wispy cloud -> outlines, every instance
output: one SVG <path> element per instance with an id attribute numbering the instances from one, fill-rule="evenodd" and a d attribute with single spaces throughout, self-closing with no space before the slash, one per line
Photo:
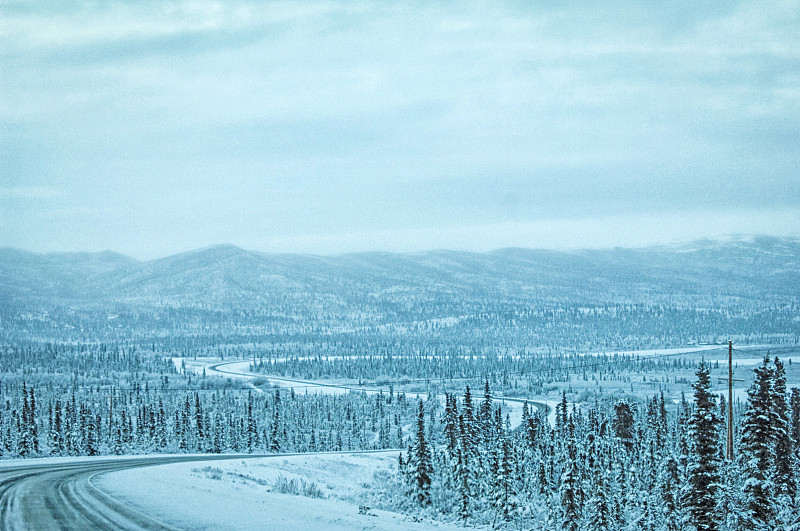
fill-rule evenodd
<path id="1" fill-rule="evenodd" d="M 225 234 L 246 234 L 255 217 L 291 235 L 311 234 L 321 218 L 332 235 L 368 230 L 412 232 L 420 227 L 450 226 L 466 218 L 485 224 L 533 223 L 582 211 L 598 215 L 610 210 L 632 217 L 654 209 L 707 211 L 723 204 L 754 210 L 800 207 L 796 173 L 800 160 L 796 144 L 800 134 L 800 1 L 777 1 L 700 4 L 682 1 L 656 5 L 630 1 L 609 4 L 469 1 L 450 4 L 367 1 L 215 1 L 60 3 L 41 0 L 0 5 L 0 65 L 0 183 L 23 188 L 50 187 L 70 194 L 70 207 L 110 204 L 160 217 L 159 239 L 164 227 L 198 241 L 220 235 L 215 227 L 227 226 Z M 171 216 L 168 200 L 180 206 L 182 216 L 204 225 L 191 231 Z M 43 222 L 39 231 L 25 229 L 32 241 L 48 230 Z"/>

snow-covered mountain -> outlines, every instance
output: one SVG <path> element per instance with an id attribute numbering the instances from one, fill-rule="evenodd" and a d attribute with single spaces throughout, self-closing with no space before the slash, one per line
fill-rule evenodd
<path id="1" fill-rule="evenodd" d="M 127 316 L 131 327 L 143 327 L 148 319 L 203 329 L 255 328 L 274 330 L 279 322 L 289 326 L 339 330 L 390 325 L 416 326 L 423 322 L 470 318 L 491 331 L 544 311 L 573 313 L 593 308 L 636 308 L 635 312 L 714 311 L 724 320 L 733 315 L 745 322 L 757 313 L 761 322 L 774 324 L 772 333 L 782 333 L 800 303 L 800 240 L 766 237 L 697 241 L 682 245 L 629 249 L 557 251 L 520 249 L 503 249 L 487 253 L 440 251 L 404 254 L 364 253 L 333 256 L 277 255 L 248 251 L 230 245 L 216 246 L 149 261 L 139 261 L 109 252 L 94 254 L 37 254 L 11 249 L 0 250 L 0 310 L 5 327 L 25 316 L 85 328 L 88 322 L 103 323 L 106 319 Z M 697 321 L 696 315 L 670 318 Z M 125 318 L 113 323 L 123 327 Z M 613 334 L 630 333 L 622 328 Z"/>
<path id="2" fill-rule="evenodd" d="M 255 304 L 278 293 L 308 292 L 320 296 L 340 292 L 366 295 L 413 288 L 460 291 L 497 291 L 510 294 L 517 290 L 540 291 L 544 294 L 569 291 L 575 294 L 612 293 L 640 301 L 649 294 L 717 294 L 763 298 L 800 294 L 800 240 L 760 237 L 730 240 L 704 240 L 678 246 L 631 249 L 583 250 L 565 252 L 509 248 L 487 253 L 440 251 L 407 254 L 365 253 L 326 257 L 307 255 L 274 255 L 244 250 L 231 245 L 215 246 L 145 262 L 111 252 L 38 254 L 12 249 L 0 249 L 0 284 L 5 295 L 24 300 L 28 298 L 78 303 L 89 300 L 128 302 L 177 302 L 191 304 L 226 303 L 249 298 Z"/>

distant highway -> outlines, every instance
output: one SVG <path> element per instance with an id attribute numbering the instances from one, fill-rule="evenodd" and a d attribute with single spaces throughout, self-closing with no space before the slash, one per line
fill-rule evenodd
<path id="1" fill-rule="evenodd" d="M 222 376 L 234 377 L 245 380 L 250 380 L 258 378 L 278 382 L 282 387 L 291 388 L 317 389 L 323 392 L 334 393 L 351 392 L 364 392 L 369 394 L 388 393 L 387 389 L 378 389 L 327 383 L 273 376 L 260 373 L 253 373 L 249 371 L 249 361 L 237 360 L 213 364 L 207 367 L 208 373 L 215 373 Z M 523 404 L 526 400 L 530 407 L 534 407 L 546 415 L 550 412 L 549 406 L 543 402 L 529 399 L 498 396 L 492 395 L 493 400 Z M 405 395 L 417 398 L 426 398 L 428 393 L 418 393 L 412 392 Z M 444 395 L 439 395 L 440 400 L 444 400 Z M 424 382 L 423 378 L 415 381 Z"/>

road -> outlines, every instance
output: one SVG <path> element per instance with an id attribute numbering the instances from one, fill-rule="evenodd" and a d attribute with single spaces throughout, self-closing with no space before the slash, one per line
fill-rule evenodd
<path id="1" fill-rule="evenodd" d="M 156 456 L 117 458 L 102 458 L 60 462 L 56 458 L 39 464 L 34 460 L 0 467 L 0 528 L 7 531 L 70 530 L 82 530 L 99 529 L 108 530 L 161 531 L 178 529 L 116 499 L 95 487 L 92 480 L 96 475 L 133 468 L 184 462 L 267 457 L 266 455 L 241 455 L 177 456 Z"/>
<path id="2" fill-rule="evenodd" d="M 244 459 L 283 458 L 295 456 L 346 455 L 400 452 L 400 449 L 388 450 L 376 450 L 318 452 L 312 453 L 179 455 L 81 458 L 77 460 L 53 458 L 14 461 L 0 464 L 0 528 L 4 531 L 57 531 L 88 530 L 175 531 L 181 529 L 145 513 L 106 493 L 95 486 L 93 480 L 97 475 L 135 468 L 178 463 Z"/>
<path id="3" fill-rule="evenodd" d="M 208 374 L 216 374 L 221 376 L 238 378 L 247 381 L 258 378 L 262 378 L 287 389 L 306 390 L 313 392 L 322 392 L 332 394 L 351 392 L 363 392 L 369 394 L 388 393 L 388 389 L 378 389 L 363 387 L 359 387 L 272 376 L 272 375 L 250 372 L 250 361 L 237 360 L 217 363 L 206 367 Z M 552 409 L 546 402 L 532 399 L 506 397 L 493 395 L 493 400 L 502 402 L 506 407 L 506 411 L 510 411 L 512 415 L 512 427 L 516 428 L 521 422 L 522 403 L 527 402 L 530 406 L 551 417 Z M 405 396 L 415 399 L 423 399 L 427 398 L 427 393 L 419 393 L 409 392 Z M 439 400 L 444 401 L 444 395 L 438 395 Z"/>

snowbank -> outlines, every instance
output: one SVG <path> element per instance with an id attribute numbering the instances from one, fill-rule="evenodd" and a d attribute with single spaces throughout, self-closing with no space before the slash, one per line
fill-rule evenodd
<path id="1" fill-rule="evenodd" d="M 431 521 L 417 522 L 401 514 L 373 509 L 366 511 L 359 508 L 361 496 L 377 470 L 390 470 L 397 461 L 397 451 L 363 454 L 325 454 L 230 460 L 206 463 L 198 462 L 156 466 L 110 473 L 94 478 L 96 486 L 158 518 L 184 528 L 226 530 L 264 529 L 277 530 L 351 530 L 360 529 L 383 530 L 456 530 L 460 527 Z M 280 493 L 276 483 L 288 484 L 293 480 L 299 494 Z M 304 496 L 303 490 L 313 495 L 315 488 L 324 498 Z"/>

